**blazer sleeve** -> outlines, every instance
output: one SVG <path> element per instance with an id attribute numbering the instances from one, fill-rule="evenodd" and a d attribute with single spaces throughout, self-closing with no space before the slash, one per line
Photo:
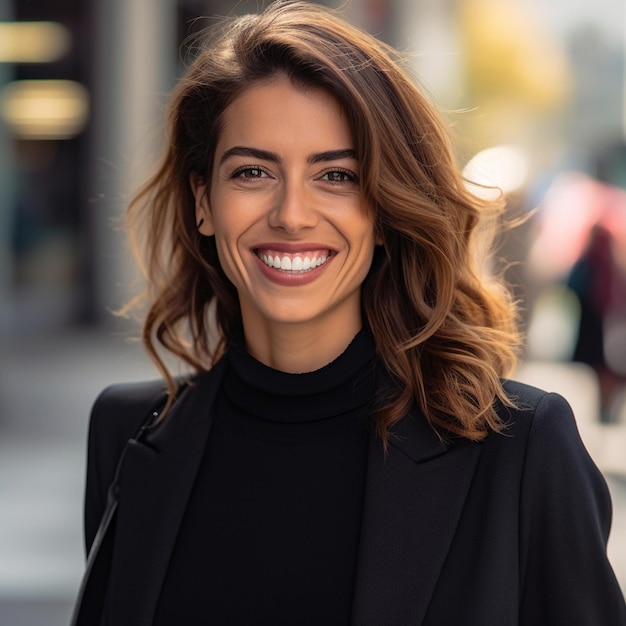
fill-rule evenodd
<path id="1" fill-rule="evenodd" d="M 626 609 L 623 596 L 606 554 L 612 514 L 610 495 L 604 478 L 590 457 L 580 438 L 572 412 L 566 401 L 558 394 L 546 394 L 537 404 L 529 435 L 521 488 L 521 518 L 520 522 L 522 603 L 520 623 L 526 626 L 557 625 L 626 626 Z"/>
<path id="2" fill-rule="evenodd" d="M 155 409 L 165 400 L 165 385 L 162 380 L 148 382 L 114 385 L 107 388 L 98 396 L 92 408 L 89 424 L 87 448 L 87 465 L 84 504 L 84 532 L 85 548 L 88 553 L 94 539 L 106 506 L 108 489 L 114 478 L 117 465 L 126 444 L 138 431 L 141 426 Z"/>

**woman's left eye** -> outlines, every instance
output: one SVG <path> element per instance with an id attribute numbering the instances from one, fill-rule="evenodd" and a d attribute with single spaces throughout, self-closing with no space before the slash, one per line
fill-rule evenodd
<path id="1" fill-rule="evenodd" d="M 328 181 L 334 183 L 342 183 L 347 182 L 354 183 L 358 183 L 358 179 L 357 175 L 349 170 L 339 169 L 332 169 L 334 170 L 329 170 L 323 173 L 320 180 Z"/>

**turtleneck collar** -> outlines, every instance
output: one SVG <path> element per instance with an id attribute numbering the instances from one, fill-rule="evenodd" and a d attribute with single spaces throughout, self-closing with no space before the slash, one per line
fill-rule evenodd
<path id="1" fill-rule="evenodd" d="M 364 406 L 373 399 L 375 354 L 373 337 L 368 329 L 364 328 L 356 336 L 341 355 L 325 366 L 312 372 L 295 374 L 278 371 L 259 362 L 246 351 L 242 332 L 235 337 L 229 347 L 228 356 L 231 367 L 224 383 L 224 391 L 232 403 L 247 414 L 276 422 L 304 422 L 336 417 Z"/>

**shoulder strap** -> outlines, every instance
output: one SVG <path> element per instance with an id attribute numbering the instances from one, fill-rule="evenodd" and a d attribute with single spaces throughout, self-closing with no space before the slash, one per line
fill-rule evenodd
<path id="1" fill-rule="evenodd" d="M 118 462 L 114 478 L 108 490 L 106 506 L 88 556 L 86 565 L 71 619 L 70 626 L 98 626 L 101 622 L 113 552 L 116 514 L 119 500 L 119 477 L 128 445 L 127 443 Z M 165 395 L 157 405 L 153 406 L 138 431 L 130 441 L 140 441 L 146 429 L 153 424 L 160 413 L 166 401 Z"/>

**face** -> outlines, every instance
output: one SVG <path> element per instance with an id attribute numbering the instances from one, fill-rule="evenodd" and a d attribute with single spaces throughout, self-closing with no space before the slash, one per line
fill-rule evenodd
<path id="1" fill-rule="evenodd" d="M 193 183 L 196 200 L 197 222 L 203 220 L 199 231 L 205 235 L 214 235 L 221 266 L 238 291 L 246 336 L 253 332 L 276 332 L 283 326 L 347 333 L 350 340 L 361 326 L 360 304 L 361 286 L 371 266 L 376 241 L 373 224 L 363 200 L 359 183 L 359 164 L 348 124 L 336 99 L 321 88 L 295 88 L 287 78 L 278 78 L 250 87 L 234 100 L 224 112 L 222 131 L 216 149 L 209 194 L 204 184 Z"/>

